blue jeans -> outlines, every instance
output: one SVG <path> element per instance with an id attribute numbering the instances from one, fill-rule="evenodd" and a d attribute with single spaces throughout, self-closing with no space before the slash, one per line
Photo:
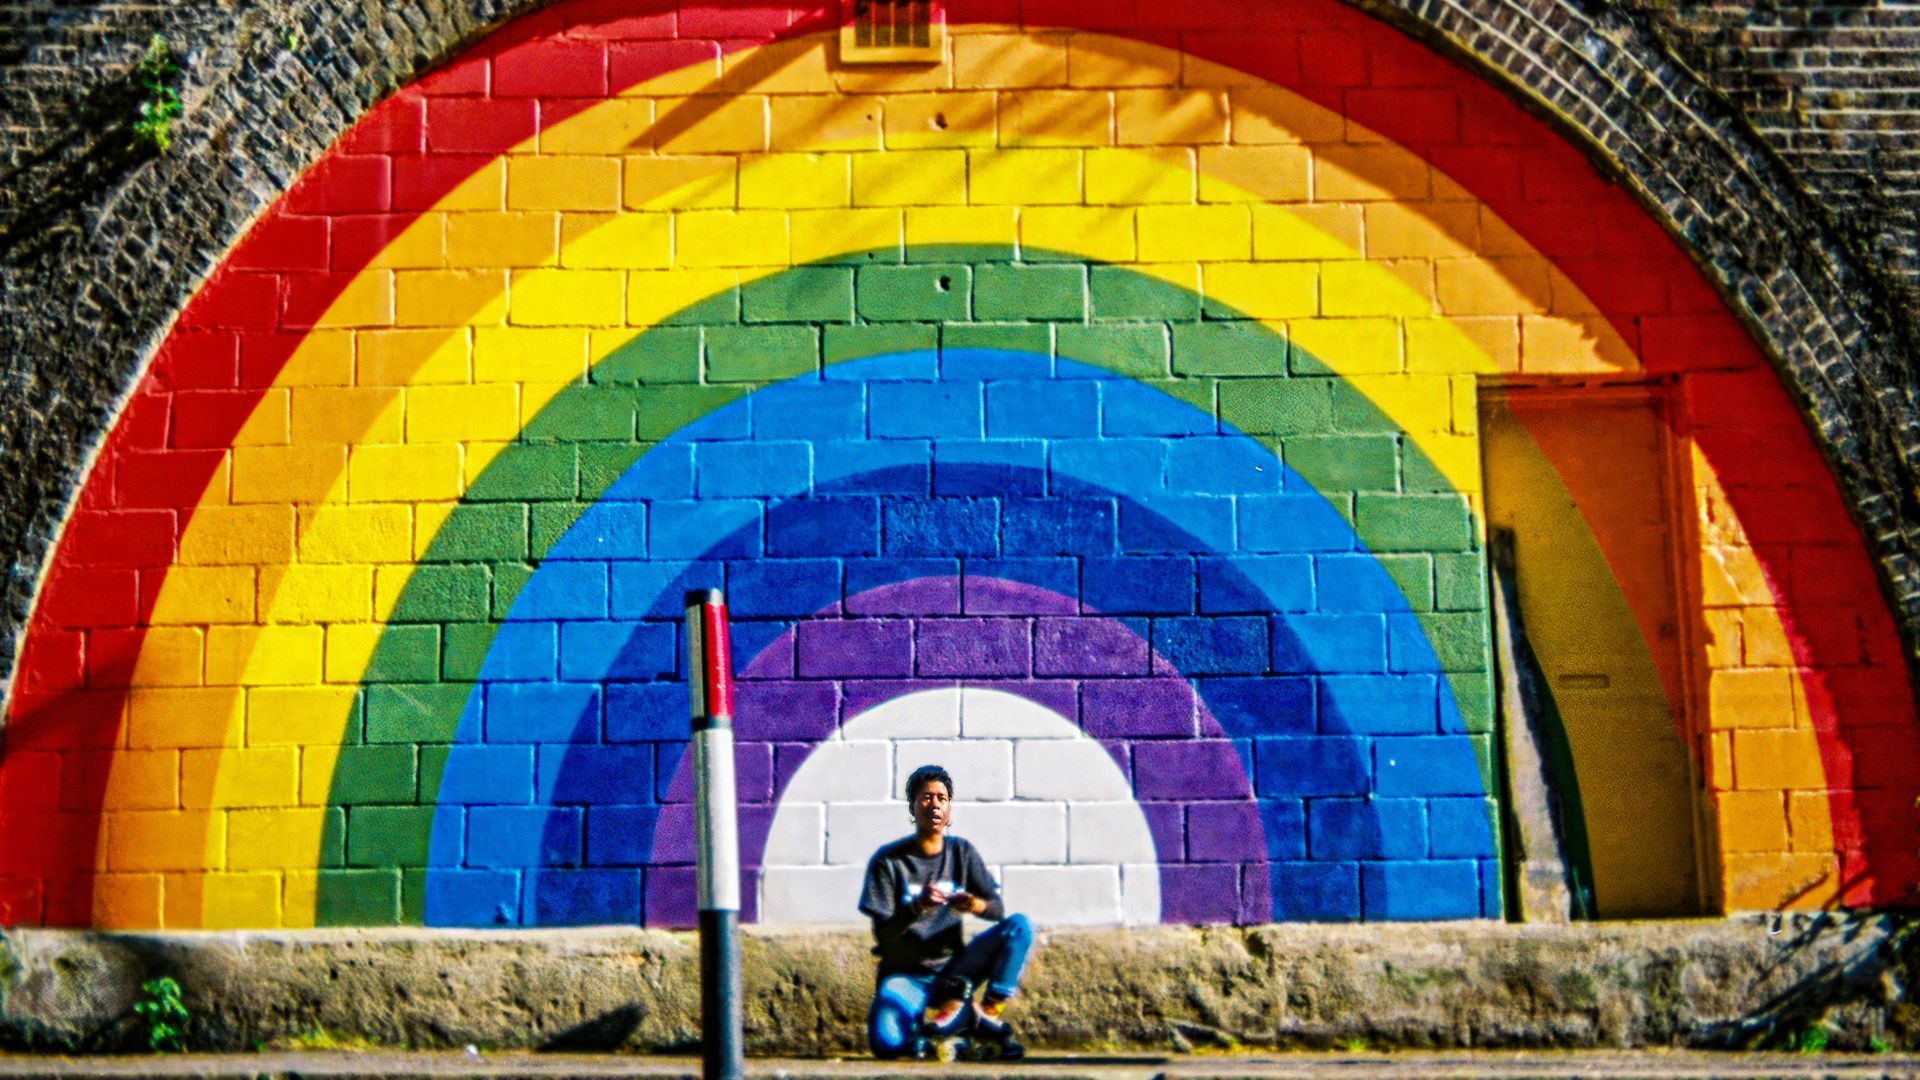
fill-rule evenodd
<path id="1" fill-rule="evenodd" d="M 1013 914 L 980 933 L 944 965 L 937 976 L 902 974 L 886 976 L 879 984 L 868 1018 L 870 1048 L 876 1057 L 893 1058 L 908 1052 L 920 1029 L 920 1019 L 935 980 L 948 975 L 967 979 L 974 986 L 984 980 L 990 994 L 1003 998 L 1014 995 L 1032 943 L 1032 929 L 1024 915 Z"/>

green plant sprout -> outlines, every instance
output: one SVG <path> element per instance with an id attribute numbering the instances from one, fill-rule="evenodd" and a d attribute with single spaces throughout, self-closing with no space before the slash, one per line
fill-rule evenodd
<path id="1" fill-rule="evenodd" d="M 184 1026 L 190 1016 L 181 999 L 181 987 L 172 977 L 162 977 L 142 983 L 143 999 L 134 1005 L 134 1012 L 146 1023 L 150 1050 L 157 1052 L 178 1051 L 183 1049 Z"/>
<path id="2" fill-rule="evenodd" d="M 1829 1035 L 1826 1029 L 1820 1026 L 1809 1026 L 1801 1031 L 1796 1039 L 1794 1048 L 1798 1053 L 1810 1055 L 1824 1052 L 1828 1046 Z"/>
<path id="3" fill-rule="evenodd" d="M 171 146 L 172 126 L 184 109 L 175 85 L 182 71 L 164 37 L 156 33 L 132 73 L 133 81 L 140 93 L 137 118 L 131 127 L 135 144 L 163 153 Z"/>

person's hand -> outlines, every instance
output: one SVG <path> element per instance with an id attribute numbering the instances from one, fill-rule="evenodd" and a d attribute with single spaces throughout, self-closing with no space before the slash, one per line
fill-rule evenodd
<path id="1" fill-rule="evenodd" d="M 924 912 L 949 903 L 952 895 L 965 895 L 963 894 L 949 894 L 938 887 L 938 883 L 930 881 L 924 885 L 914 899 L 914 905 L 917 910 Z"/>
<path id="2" fill-rule="evenodd" d="M 963 891 L 956 891 L 946 897 L 946 904 L 958 911 L 969 914 L 978 914 L 986 908 L 986 902 L 978 897 Z"/>

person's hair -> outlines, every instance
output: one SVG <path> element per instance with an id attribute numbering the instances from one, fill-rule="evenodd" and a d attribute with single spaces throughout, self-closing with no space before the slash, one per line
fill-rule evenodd
<path id="1" fill-rule="evenodd" d="M 915 799 L 918 789 L 925 784 L 935 781 L 943 783 L 951 799 L 954 791 L 954 785 L 951 776 L 943 767 L 935 764 L 928 764 L 920 767 L 913 771 L 907 780 L 905 791 L 907 800 L 911 802 Z"/>

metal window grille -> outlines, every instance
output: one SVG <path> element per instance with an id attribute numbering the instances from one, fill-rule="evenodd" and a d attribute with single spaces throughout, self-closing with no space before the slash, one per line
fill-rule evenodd
<path id="1" fill-rule="evenodd" d="M 854 30 L 856 47 L 886 47 L 906 46 L 924 48 L 930 44 L 931 4 L 925 0 L 854 0 Z"/>
<path id="2" fill-rule="evenodd" d="M 943 14 L 941 0 L 843 0 L 845 6 L 841 37 L 841 60 L 851 63 L 939 62 L 942 58 Z"/>

